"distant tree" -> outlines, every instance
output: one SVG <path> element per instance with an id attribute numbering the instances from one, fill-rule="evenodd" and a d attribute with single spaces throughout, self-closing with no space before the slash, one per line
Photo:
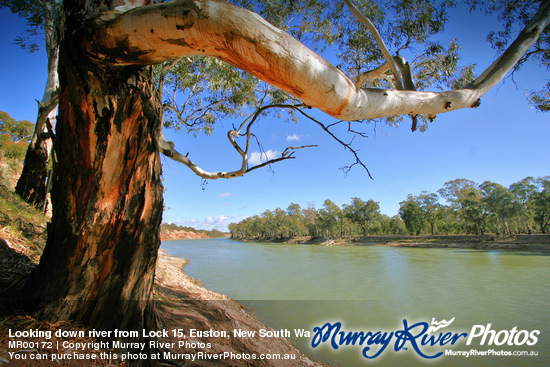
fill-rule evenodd
<path id="1" fill-rule="evenodd" d="M 424 214 L 418 201 L 415 197 L 410 194 L 407 196 L 407 200 L 400 202 L 399 214 L 405 225 L 410 235 L 419 235 L 421 232 L 424 225 Z"/>
<path id="2" fill-rule="evenodd" d="M 286 213 L 288 217 L 289 225 L 289 236 L 303 235 L 307 234 L 307 230 L 305 224 L 305 219 L 300 205 L 295 203 L 291 203 L 286 209 Z"/>
<path id="3" fill-rule="evenodd" d="M 481 199 L 481 195 L 478 184 L 472 181 L 465 179 L 456 179 L 451 181 L 446 182 L 440 190 L 438 190 L 439 194 L 450 203 L 451 208 L 456 211 L 458 215 L 462 220 L 467 234 L 481 234 L 485 232 L 485 226 L 486 214 L 483 209 Z"/>
<path id="4" fill-rule="evenodd" d="M 536 179 L 538 189 L 532 196 L 531 200 L 533 204 L 534 217 L 535 221 L 539 227 L 541 232 L 545 234 L 550 233 L 550 176 L 544 176 Z"/>
<path id="5" fill-rule="evenodd" d="M 499 234 L 503 231 L 510 233 L 508 226 L 508 220 L 512 217 L 514 213 L 513 196 L 508 189 L 499 184 L 488 181 L 484 181 L 480 186 L 482 197 L 482 201 L 487 212 L 488 215 L 495 219 L 496 233 Z"/>
<path id="6" fill-rule="evenodd" d="M 0 110 L 0 150 L 5 157 L 22 160 L 25 154 L 25 152 L 30 140 L 34 126 L 31 122 L 24 120 L 18 121 L 13 118 L 6 112 Z"/>
<path id="7" fill-rule="evenodd" d="M 438 200 L 438 195 L 434 193 L 430 193 L 423 191 L 417 198 L 417 200 L 423 213 L 424 221 L 430 225 L 430 231 L 433 236 L 435 233 L 435 224 L 441 219 L 442 215 L 442 206 Z"/>
<path id="8" fill-rule="evenodd" d="M 344 205 L 344 212 L 346 217 L 352 222 L 360 226 L 362 230 L 364 236 L 368 236 L 368 230 L 369 228 L 380 214 L 380 207 L 378 203 L 373 200 L 364 201 L 356 197 L 351 199 L 351 205 Z"/>
<path id="9" fill-rule="evenodd" d="M 338 225 L 343 220 L 343 216 L 340 207 L 330 200 L 328 199 L 324 201 L 323 208 L 318 211 L 318 218 L 324 233 L 331 237 L 335 235 L 335 231 Z"/>
<path id="10" fill-rule="evenodd" d="M 309 235 L 313 237 L 320 237 L 320 225 L 318 219 L 318 213 L 315 207 L 314 203 L 310 202 L 307 207 L 302 210 L 302 212 L 307 230 Z"/>
<path id="11" fill-rule="evenodd" d="M 407 234 L 407 229 L 403 221 L 400 217 L 399 215 L 395 215 L 391 217 L 390 222 L 390 234 L 397 235 L 402 235 Z"/>
<path id="12" fill-rule="evenodd" d="M 531 224 L 533 213 L 532 208 L 530 204 L 532 203 L 531 198 L 537 190 L 537 186 L 534 177 L 527 177 L 522 180 L 518 182 L 511 184 L 509 190 L 513 196 L 513 200 L 515 204 L 518 208 L 517 212 L 521 213 L 525 228 L 527 233 L 530 234 L 532 233 L 532 228 Z"/>
<path id="13" fill-rule="evenodd" d="M 472 234 L 483 235 L 486 230 L 486 226 L 487 214 L 485 210 L 481 198 L 480 190 L 473 190 L 467 192 L 461 202 L 461 212 L 464 219 L 466 234 Z"/>

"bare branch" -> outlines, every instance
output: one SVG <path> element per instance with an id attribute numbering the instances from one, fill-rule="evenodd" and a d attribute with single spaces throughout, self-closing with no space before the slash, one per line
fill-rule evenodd
<path id="1" fill-rule="evenodd" d="M 364 169 L 372 180 L 372 176 L 368 169 L 361 160 L 358 155 L 356 150 L 352 148 L 350 144 L 345 143 L 331 132 L 328 127 L 321 122 L 306 113 L 300 109 L 296 110 L 308 118 L 322 128 L 329 135 L 346 149 L 350 151 L 354 156 L 357 162 L 350 166 L 350 168 L 357 164 L 364 168 Z"/>
<path id="2" fill-rule="evenodd" d="M 272 159 L 252 167 L 247 170 L 247 172 L 275 163 L 285 160 L 290 159 L 296 159 L 293 155 L 295 151 L 296 150 L 300 149 L 313 147 L 317 147 L 317 145 L 303 145 L 305 146 L 293 147 L 287 147 L 279 158 Z"/>
<path id="3" fill-rule="evenodd" d="M 200 177 L 207 179 L 230 178 L 239 177 L 255 169 L 274 163 L 289 159 L 294 159 L 294 152 L 299 149 L 317 146 L 315 145 L 306 145 L 298 147 L 287 147 L 283 152 L 280 157 L 268 160 L 252 167 L 248 167 L 248 157 L 251 137 L 255 136 L 250 132 L 253 125 L 262 113 L 271 108 L 283 108 L 300 110 L 298 109 L 304 105 L 273 104 L 258 108 L 255 112 L 240 125 L 239 129 L 235 129 L 228 131 L 227 136 L 233 147 L 241 157 L 241 166 L 238 170 L 227 172 L 223 171 L 215 172 L 208 172 L 198 166 L 187 157 L 177 151 L 172 141 L 166 141 L 162 133 L 159 139 L 159 146 L 160 150 L 164 155 L 185 165 Z M 239 146 L 235 139 L 241 136 L 245 136 L 246 146 L 244 150 Z M 246 124 L 246 132 L 242 133 L 240 132 Z"/>

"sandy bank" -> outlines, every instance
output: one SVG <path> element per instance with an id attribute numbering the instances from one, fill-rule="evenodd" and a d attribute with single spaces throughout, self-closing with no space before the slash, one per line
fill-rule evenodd
<path id="1" fill-rule="evenodd" d="M 458 248 L 481 249 L 493 249 L 550 250 L 550 235 L 541 235 L 514 235 L 506 236 L 484 235 L 440 235 L 432 236 L 428 235 L 416 236 L 370 236 L 334 238 L 317 238 L 305 236 L 287 238 L 273 237 L 242 237 L 232 238 L 233 240 L 249 242 L 265 242 L 295 244 L 313 244 L 333 246 L 384 246 L 407 247 L 430 248 Z"/>
<path id="2" fill-rule="evenodd" d="M 161 241 L 175 240 L 198 239 L 206 239 L 210 237 L 203 232 L 192 232 L 181 230 L 175 230 L 167 231 L 161 230 L 160 237 Z"/>
<path id="3" fill-rule="evenodd" d="M 172 353 L 169 365 L 161 362 L 161 366 L 189 365 L 196 366 L 277 366 L 285 367 L 302 366 L 321 366 L 321 364 L 313 362 L 291 345 L 285 338 L 256 337 L 246 338 L 233 336 L 233 330 L 252 331 L 273 330 L 260 322 L 241 305 L 225 296 L 205 289 L 195 280 L 184 274 L 183 269 L 188 260 L 167 255 L 164 251 L 160 250 L 157 262 L 154 295 L 159 330 L 180 330 L 183 337 L 155 338 L 160 343 L 157 352 Z M 8 361 L 18 366 L 37 366 L 54 365 L 52 361 L 46 364 L 29 359 L 24 361 L 10 361 L 8 330 L 49 330 L 54 331 L 60 328 L 67 330 L 86 330 L 82 326 L 71 322 L 51 323 L 40 321 L 28 315 L 11 314 L 0 301 L 0 314 L 2 318 L 0 325 L 0 365 Z M 11 247 L 9 242 L 0 239 L 0 254 L 9 256 L 3 256 L 0 277 L 7 285 L 37 266 L 23 254 Z M 80 360 L 64 361 L 63 366 L 129 366 L 130 364 L 117 360 L 98 358 L 95 363 L 82 364 Z M 62 347 L 64 341 L 87 343 L 97 342 L 94 338 L 83 337 L 81 338 L 53 338 L 60 344 L 57 353 L 72 353 L 73 350 Z M 226 337 L 212 336 L 192 336 L 191 329 L 201 332 L 214 331 L 218 333 L 225 333 Z M 98 354 L 106 351 L 87 347 L 78 353 Z M 32 343 L 41 343 L 42 339 L 31 336 L 17 339 Z M 203 360 L 185 360 L 184 355 L 200 356 L 202 352 Z M 209 359 L 204 355 L 219 356 L 216 360 Z M 31 353 L 38 352 L 30 350 L 20 353 Z M 52 353 L 49 349 L 41 353 Z M 225 352 L 229 357 L 222 356 Z M 124 351 L 114 350 L 115 353 Z"/>
<path id="4" fill-rule="evenodd" d="M 183 329 L 188 336 L 191 329 L 202 331 L 225 331 L 229 337 L 201 337 L 187 338 L 188 344 L 193 346 L 172 349 L 172 353 L 195 353 L 200 350 L 206 353 L 217 354 L 227 352 L 238 355 L 247 354 L 254 354 L 258 356 L 264 354 L 287 356 L 293 359 L 283 360 L 246 360 L 230 359 L 218 360 L 215 364 L 211 361 L 194 361 L 192 366 L 290 366 L 322 366 L 313 362 L 295 348 L 285 338 L 237 338 L 232 336 L 235 329 L 258 332 L 262 329 L 271 330 L 246 311 L 243 306 L 223 295 L 207 290 L 192 278 L 184 274 L 182 269 L 188 260 L 170 256 L 160 250 L 157 265 L 155 284 L 155 297 L 160 318 L 161 327 L 165 329 Z M 178 339 L 170 337 L 170 341 L 177 343 Z"/>

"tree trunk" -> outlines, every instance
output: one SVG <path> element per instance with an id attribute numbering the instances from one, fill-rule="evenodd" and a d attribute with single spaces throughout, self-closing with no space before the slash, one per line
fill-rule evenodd
<path id="1" fill-rule="evenodd" d="M 162 213 L 162 199 L 161 168 L 158 146 L 162 115 L 161 105 L 152 83 L 152 68 L 140 66 L 114 67 L 93 62 L 86 48 L 89 43 L 88 25 L 82 11 L 71 11 L 66 4 L 66 28 L 75 31 L 67 32 L 60 45 L 60 101 L 54 148 L 58 162 L 54 168 L 52 197 L 53 213 L 46 247 L 37 270 L 30 277 L 25 289 L 33 307 L 39 310 L 42 317 L 51 320 L 77 320 L 99 330 L 154 328 L 152 293 L 157 253 L 160 242 L 160 225 Z"/>
<path id="2" fill-rule="evenodd" d="M 47 166 L 52 146 L 52 138 L 47 123 L 51 126 L 55 126 L 55 118 L 57 111 L 57 100 L 56 89 L 58 88 L 57 65 L 57 47 L 54 55 L 49 55 L 48 66 L 48 77 L 43 97 L 39 107 L 37 119 L 33 136 L 26 153 L 23 170 L 15 188 L 15 192 L 27 202 L 39 208 L 44 208 L 47 193 L 46 182 L 48 168 Z"/>
<path id="3" fill-rule="evenodd" d="M 49 150 L 47 141 L 38 136 L 35 142 L 31 142 L 26 153 L 23 169 L 14 191 L 26 202 L 39 208 L 43 208 L 46 198 L 46 190 L 47 166 L 49 155 Z"/>
<path id="4" fill-rule="evenodd" d="M 49 13 L 45 11 L 44 30 L 44 34 L 46 42 L 46 51 L 48 59 L 48 75 L 42 100 L 39 104 L 38 114 L 32 139 L 26 153 L 23 170 L 15 188 L 15 192 L 22 198 L 29 203 L 39 208 L 45 208 L 44 204 L 46 200 L 47 190 L 46 183 L 49 157 L 52 147 L 52 137 L 47 125 L 55 126 L 55 120 L 57 112 L 57 97 L 56 93 L 58 88 L 58 46 L 57 35 L 54 29 L 54 22 Z"/>

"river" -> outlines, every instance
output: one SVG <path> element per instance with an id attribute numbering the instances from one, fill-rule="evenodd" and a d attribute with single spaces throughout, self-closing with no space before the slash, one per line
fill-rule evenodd
<path id="1" fill-rule="evenodd" d="M 325 322 L 341 322 L 344 331 L 387 332 L 401 330 L 416 323 L 455 319 L 451 325 L 434 333 L 468 334 L 479 333 L 467 346 L 465 335 L 453 345 L 419 346 L 419 351 L 429 357 L 446 350 L 462 351 L 485 351 L 493 356 L 442 356 L 431 360 L 425 359 L 408 344 L 396 352 L 396 337 L 375 359 L 366 359 L 361 354 L 365 346 L 343 346 L 336 350 L 323 342 L 315 349 L 311 347 L 312 338 L 288 338 L 303 352 L 315 360 L 338 366 L 378 365 L 383 366 L 417 366 L 430 365 L 455 366 L 550 366 L 550 251 L 429 249 L 369 246 L 334 246 L 245 243 L 222 238 L 205 240 L 165 241 L 161 246 L 169 254 L 191 260 L 185 268 L 186 274 L 202 282 L 206 288 L 226 295 L 244 304 L 262 321 L 274 329 L 306 329 L 312 331 L 315 326 L 322 327 Z M 519 351 L 536 352 L 536 356 L 507 356 L 502 354 Z M 371 356 L 381 347 L 373 344 L 367 354 Z M 483 332 L 487 330 L 487 338 L 481 346 Z M 488 346 L 491 333 L 497 338 Z M 421 325 L 410 332 L 421 330 Z"/>

